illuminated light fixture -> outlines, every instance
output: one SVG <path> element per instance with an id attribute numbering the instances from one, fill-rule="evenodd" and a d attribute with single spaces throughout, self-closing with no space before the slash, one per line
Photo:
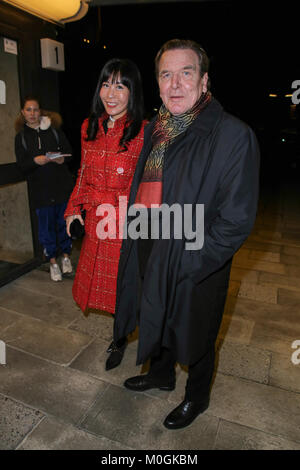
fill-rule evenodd
<path id="1" fill-rule="evenodd" d="M 270 97 L 274 98 L 278 96 L 277 94 L 269 94 L 269 98 Z"/>
<path id="2" fill-rule="evenodd" d="M 14 7 L 18 8 L 27 12 L 44 20 L 58 24 L 63 24 L 65 23 L 79 20 L 85 16 L 88 10 L 90 0 L 4 0 L 4 2 L 9 4 Z"/>
<path id="3" fill-rule="evenodd" d="M 290 94 L 286 94 L 285 97 L 288 98 L 292 97 L 294 95 Z"/>

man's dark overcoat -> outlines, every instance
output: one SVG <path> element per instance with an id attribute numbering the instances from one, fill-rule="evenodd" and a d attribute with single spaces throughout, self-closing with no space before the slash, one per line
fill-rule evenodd
<path id="1" fill-rule="evenodd" d="M 208 349 L 209 344 L 215 341 L 221 320 L 227 292 L 232 257 L 251 232 L 256 216 L 259 182 L 259 150 L 255 134 L 245 123 L 225 112 L 217 100 L 212 99 L 211 103 L 204 109 L 188 128 L 174 140 L 165 153 L 163 173 L 163 204 L 193 204 L 194 217 L 196 204 L 204 204 L 204 244 L 200 250 L 185 250 L 185 239 L 155 239 L 147 265 L 141 295 L 139 297 L 139 278 L 137 241 L 127 237 L 123 241 L 119 266 L 114 334 L 115 341 L 135 330 L 139 323 L 139 341 L 137 364 L 143 363 L 150 357 L 158 355 L 162 346 L 174 349 L 178 362 L 189 365 L 199 360 Z M 147 158 L 152 147 L 151 138 L 155 119 L 146 127 L 144 145 L 137 165 L 128 203 L 130 207 L 134 202 Z M 132 219 L 128 217 L 127 227 Z"/>

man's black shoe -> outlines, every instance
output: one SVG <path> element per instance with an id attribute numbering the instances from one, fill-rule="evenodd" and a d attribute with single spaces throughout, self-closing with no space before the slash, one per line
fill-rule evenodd
<path id="1" fill-rule="evenodd" d="M 152 378 L 147 375 L 140 375 L 128 379 L 124 382 L 124 386 L 129 389 L 135 391 L 144 391 L 155 388 L 166 391 L 171 391 L 175 389 L 175 381 L 169 382 L 158 381 L 157 379 Z"/>
<path id="2" fill-rule="evenodd" d="M 185 400 L 170 413 L 166 418 L 163 424 L 166 428 L 171 429 L 179 429 L 187 426 L 193 422 L 196 417 L 207 409 L 209 405 L 209 399 L 205 400 L 207 401 L 201 402 L 197 402 Z"/>
<path id="3" fill-rule="evenodd" d="M 121 362 L 123 358 L 124 354 L 127 344 L 127 340 L 125 340 L 123 345 L 119 347 L 113 342 L 109 347 L 110 352 L 111 351 L 110 355 L 107 360 L 105 370 L 110 370 L 118 366 Z"/>

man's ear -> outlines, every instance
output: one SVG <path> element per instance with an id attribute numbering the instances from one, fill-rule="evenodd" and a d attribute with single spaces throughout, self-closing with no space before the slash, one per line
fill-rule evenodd
<path id="1" fill-rule="evenodd" d="M 209 76 L 208 78 L 208 74 L 207 72 L 203 75 L 202 80 L 203 92 L 205 92 L 206 93 L 208 89 L 207 84 L 208 84 Z"/>

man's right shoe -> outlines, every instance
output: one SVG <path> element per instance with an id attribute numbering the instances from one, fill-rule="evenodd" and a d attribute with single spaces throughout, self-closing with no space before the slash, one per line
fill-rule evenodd
<path id="1" fill-rule="evenodd" d="M 124 386 L 128 389 L 135 391 L 144 391 L 155 388 L 166 391 L 171 391 L 175 389 L 175 381 L 169 382 L 165 382 L 152 378 L 147 375 L 141 375 L 139 376 L 131 377 L 124 382 Z"/>

